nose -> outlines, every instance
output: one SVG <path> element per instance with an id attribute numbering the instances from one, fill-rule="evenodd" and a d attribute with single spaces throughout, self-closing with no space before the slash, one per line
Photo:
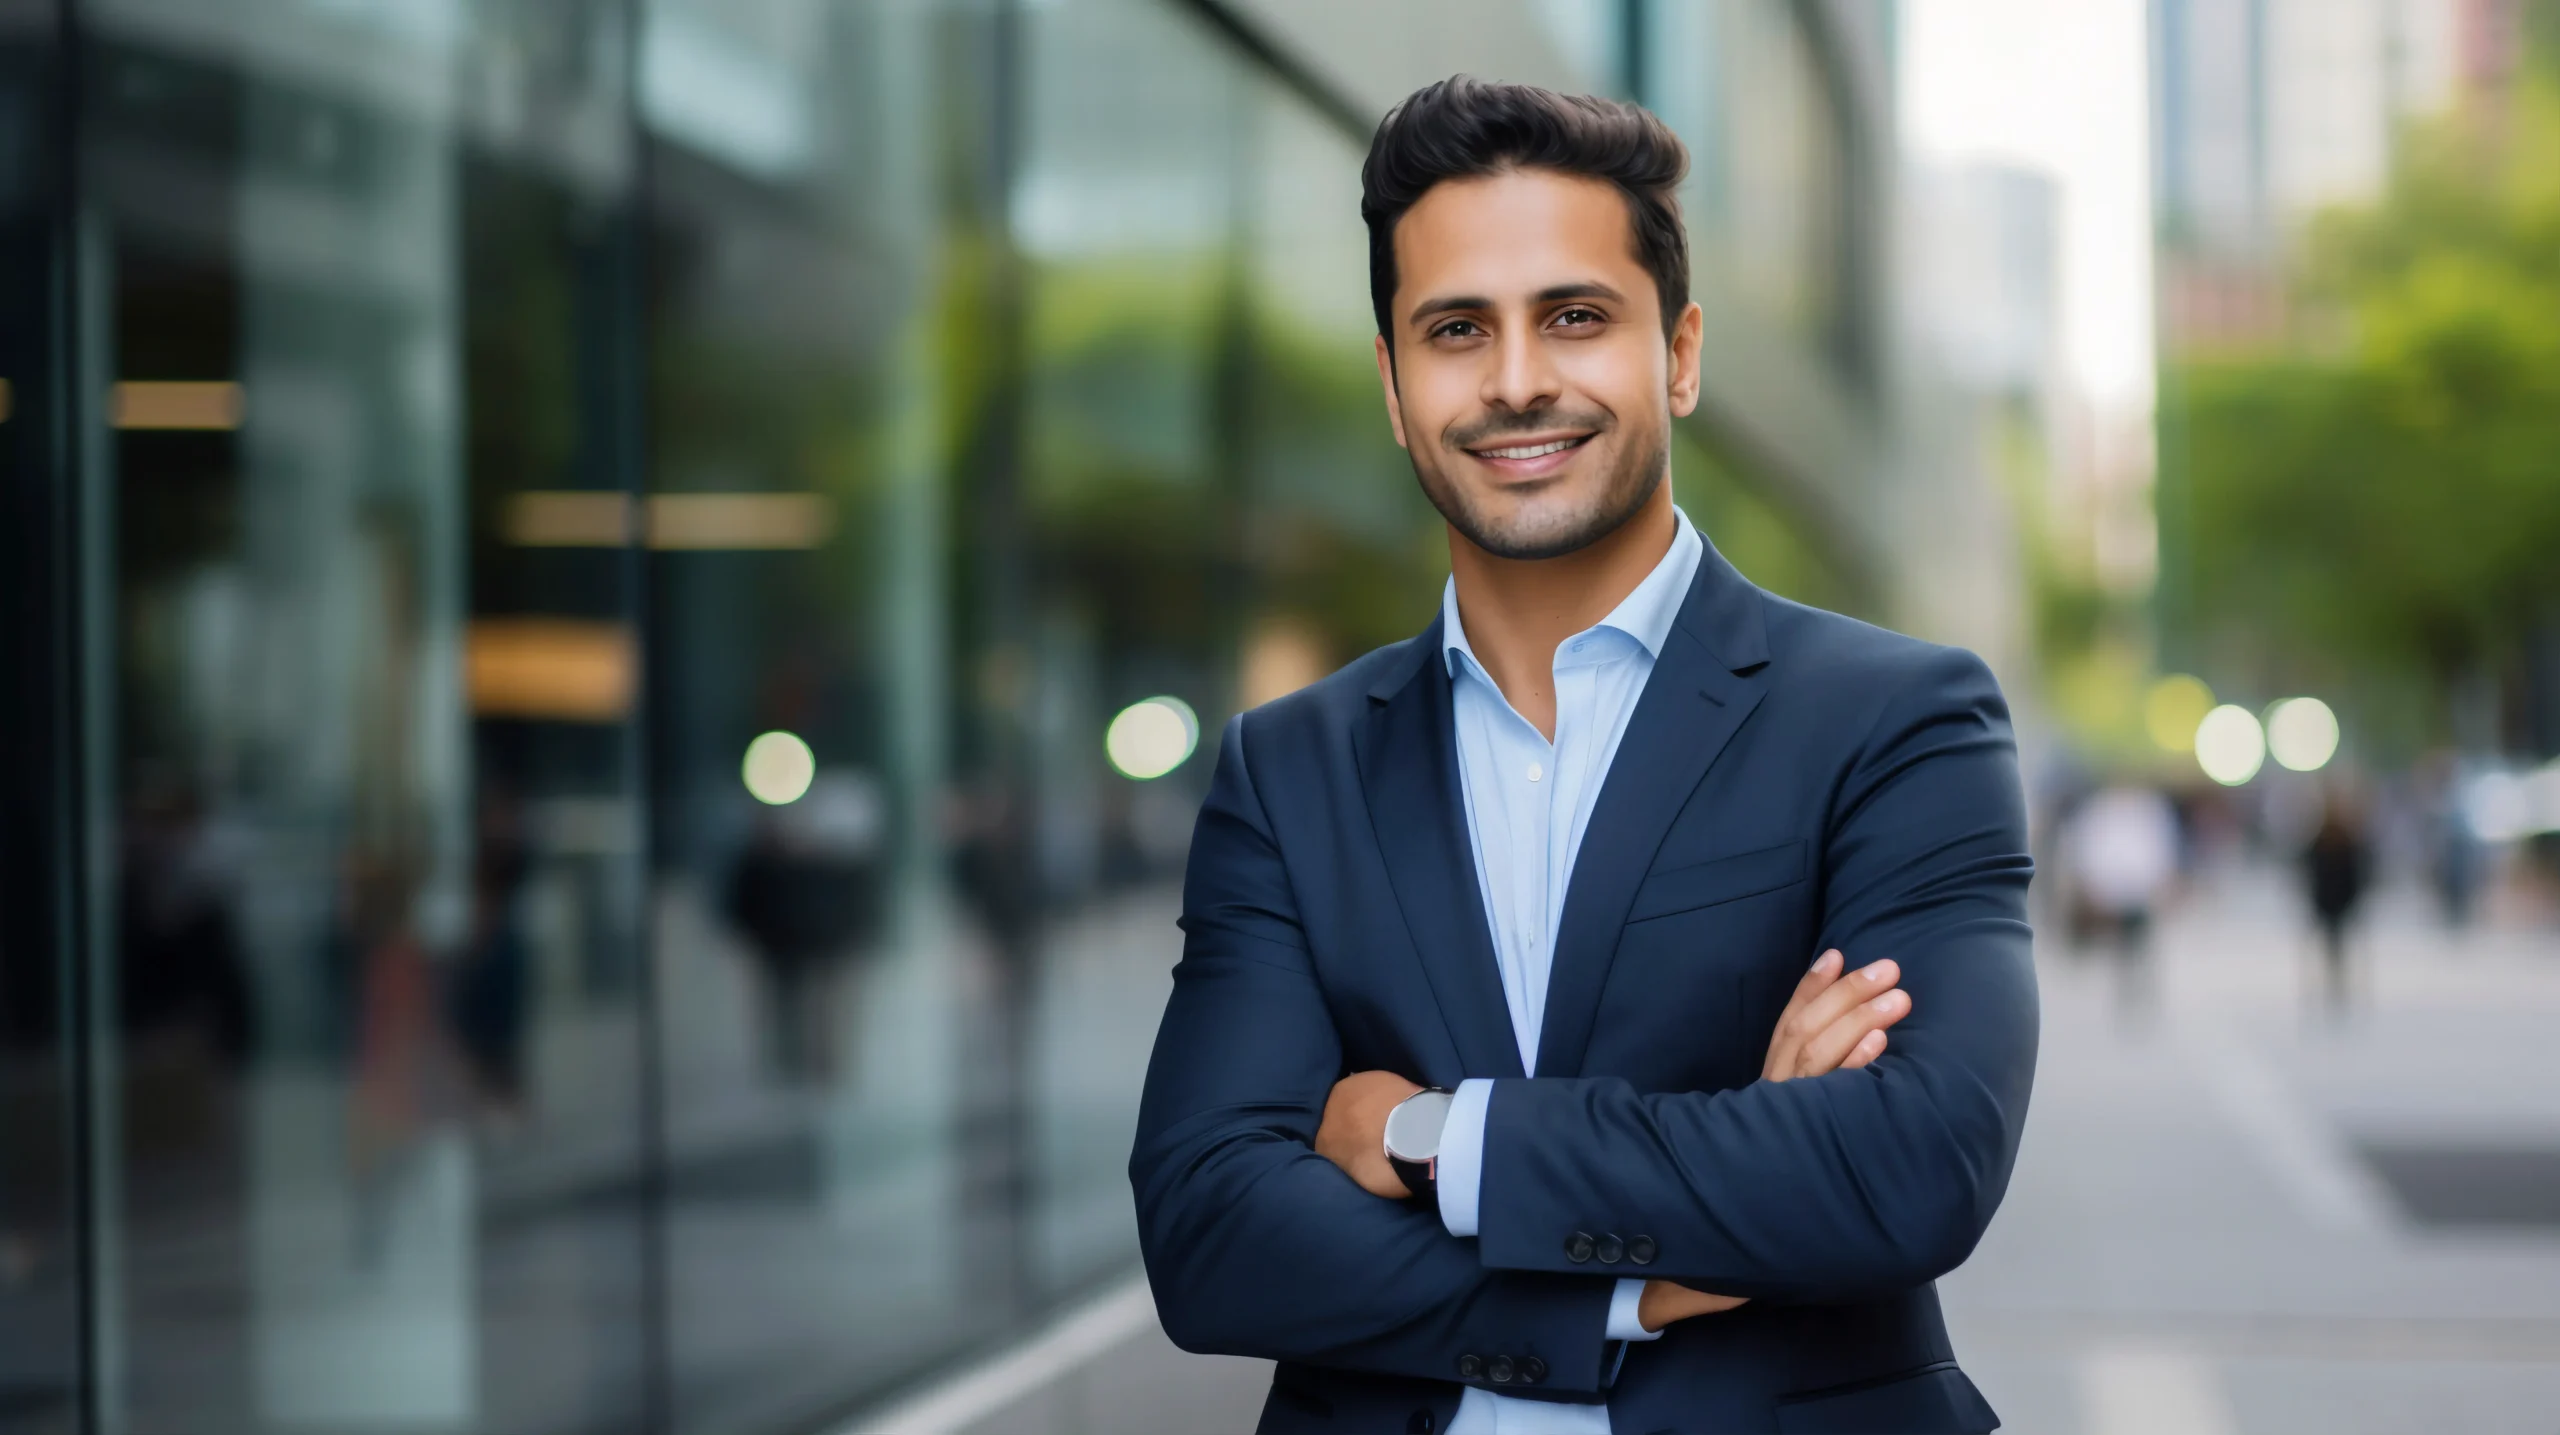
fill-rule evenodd
<path id="1" fill-rule="evenodd" d="M 1491 351 L 1492 357 L 1481 398 L 1489 406 L 1525 412 L 1553 405 L 1560 397 L 1561 380 L 1536 327 L 1506 326 Z"/>

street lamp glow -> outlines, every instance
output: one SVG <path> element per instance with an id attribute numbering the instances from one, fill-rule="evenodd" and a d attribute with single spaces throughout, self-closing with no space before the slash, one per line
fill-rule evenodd
<path id="1" fill-rule="evenodd" d="M 2280 766 L 2296 772 L 2312 772 L 2324 767 L 2332 758 L 2340 745 L 2340 725 L 2331 707 L 2313 696 L 2284 699 L 2270 707 L 2266 723 L 2266 740 L 2269 753 Z"/>
<path id="2" fill-rule="evenodd" d="M 1199 725 L 1194 711 L 1179 698 L 1159 695 L 1131 705 L 1112 719 L 1105 736 L 1106 755 L 1114 768 L 1124 776 L 1141 781 L 1162 777 L 1180 766 L 1196 749 Z"/>
<path id="3" fill-rule="evenodd" d="M 2257 717 L 2244 708 L 2227 704 L 2208 711 L 2196 729 L 2193 746 L 2198 764 L 2209 778 L 2225 786 L 2240 786 L 2251 780 L 2262 767 L 2266 754 L 2265 734 Z"/>
<path id="4" fill-rule="evenodd" d="M 761 734 L 749 743 L 742 765 L 743 783 L 757 801 L 778 806 L 795 802 L 807 792 L 815 776 L 814 755 L 806 742 L 792 732 L 776 730 Z"/>
<path id="5" fill-rule="evenodd" d="M 2145 698 L 2144 713 L 2146 729 L 2157 746 L 2168 753 L 2191 753 L 2198 725 L 2215 704 L 2211 690 L 2202 680 L 2187 674 L 2171 674 L 2154 683 Z"/>

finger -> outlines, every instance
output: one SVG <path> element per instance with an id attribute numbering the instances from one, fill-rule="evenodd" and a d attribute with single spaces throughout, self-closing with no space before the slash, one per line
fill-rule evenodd
<path id="1" fill-rule="evenodd" d="M 1868 1034 L 1880 1032 L 1909 1014 L 1912 1004 L 1908 994 L 1896 989 L 1865 1001 L 1845 1013 L 1804 1045 L 1799 1053 L 1794 1074 L 1800 1076 L 1820 1075 L 1836 1069 Z"/>
<path id="2" fill-rule="evenodd" d="M 1833 949 L 1821 953 L 1803 975 L 1788 1004 L 1790 1011 L 1810 1000 L 1836 980 L 1842 969 L 1844 958 L 1840 951 Z"/>
<path id="3" fill-rule="evenodd" d="M 1842 953 L 1833 948 L 1821 954 L 1802 976 L 1773 1030 L 1772 1040 L 1764 1063 L 1764 1076 L 1776 1076 L 1791 1069 L 1798 1048 L 1812 1029 L 1798 1020 L 1812 1001 L 1837 981 L 1845 961 Z"/>
<path id="4" fill-rule="evenodd" d="M 1799 1014 L 1800 1045 L 1831 1026 L 1859 1004 L 1897 987 L 1900 974 L 1898 963 L 1885 958 L 1845 974 L 1828 988 L 1813 998 Z"/>
<path id="5" fill-rule="evenodd" d="M 1839 1070 L 1852 1070 L 1864 1067 L 1882 1055 L 1888 1044 L 1888 1038 L 1885 1031 L 1878 1029 L 1861 1038 L 1848 1057 L 1841 1062 Z"/>

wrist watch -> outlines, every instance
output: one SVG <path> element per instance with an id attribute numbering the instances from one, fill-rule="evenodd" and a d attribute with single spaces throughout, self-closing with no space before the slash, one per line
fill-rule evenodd
<path id="1" fill-rule="evenodd" d="M 1392 1108 L 1384 1124 L 1384 1152 L 1394 1170 L 1413 1196 L 1436 1211 L 1437 1207 L 1436 1165 L 1442 1136 L 1453 1098 L 1446 1089 L 1431 1088 L 1417 1093 Z"/>

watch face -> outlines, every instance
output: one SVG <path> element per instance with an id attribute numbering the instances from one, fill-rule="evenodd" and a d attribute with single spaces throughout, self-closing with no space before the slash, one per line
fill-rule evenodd
<path id="1" fill-rule="evenodd" d="M 1419 1162 L 1435 1159 L 1452 1098 L 1447 1092 L 1426 1091 L 1409 1098 L 1390 1111 L 1384 1130 L 1384 1144 L 1390 1154 L 1400 1159 Z"/>

